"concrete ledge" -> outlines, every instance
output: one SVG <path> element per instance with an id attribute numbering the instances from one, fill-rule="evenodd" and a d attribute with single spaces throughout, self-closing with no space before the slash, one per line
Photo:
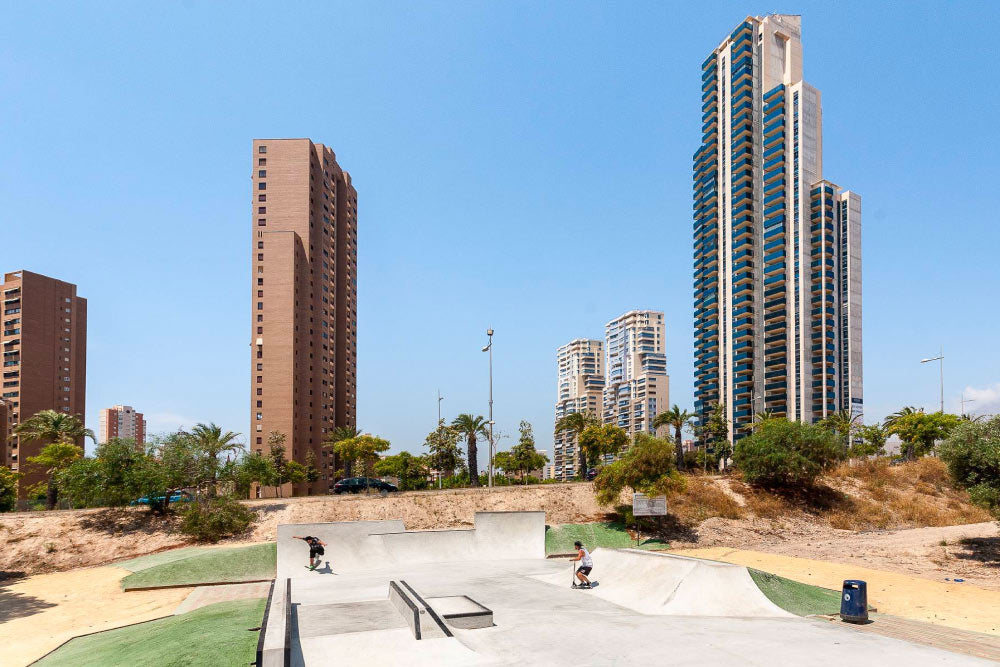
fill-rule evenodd
<path id="1" fill-rule="evenodd" d="M 291 579 L 279 579 L 275 581 L 270 601 L 261 631 L 261 637 L 258 648 L 258 667 L 284 667 L 290 664 L 290 620 L 291 608 L 290 595 Z"/>
<path id="2" fill-rule="evenodd" d="M 494 612 L 466 595 L 428 598 L 428 603 L 448 625 L 461 629 L 476 629 L 493 626 L 493 613 Z"/>
<path id="3" fill-rule="evenodd" d="M 402 589 L 396 581 L 390 581 L 389 588 L 389 599 L 396 608 L 407 623 L 416 640 L 421 640 L 420 611 L 415 602 L 410 598 L 409 594 Z"/>

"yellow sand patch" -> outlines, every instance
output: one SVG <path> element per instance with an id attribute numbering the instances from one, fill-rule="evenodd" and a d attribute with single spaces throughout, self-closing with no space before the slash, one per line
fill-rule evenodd
<path id="1" fill-rule="evenodd" d="M 869 603 L 880 612 L 961 629 L 1000 635 L 1000 592 L 979 588 L 966 583 L 938 582 L 902 574 L 837 563 L 720 547 L 680 550 L 671 553 L 723 561 L 748 566 L 796 581 L 840 591 L 844 579 L 860 579 L 867 582 Z"/>
<path id="2" fill-rule="evenodd" d="M 3 665 L 27 665 L 72 637 L 169 615 L 193 589 L 183 588 L 123 593 L 119 581 L 131 572 L 117 567 L 98 567 L 34 576 L 0 586 L 0 644 L 3 648 Z"/>

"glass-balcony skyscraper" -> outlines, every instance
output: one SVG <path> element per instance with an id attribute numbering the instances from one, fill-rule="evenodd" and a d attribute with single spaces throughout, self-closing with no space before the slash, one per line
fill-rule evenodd
<path id="1" fill-rule="evenodd" d="M 802 79 L 801 17 L 790 15 L 745 18 L 702 63 L 702 142 L 694 157 L 694 266 L 695 410 L 702 422 L 717 404 L 724 404 L 733 441 L 748 435 L 755 412 L 767 412 L 810 423 L 842 409 L 859 416 L 863 412 L 861 314 L 861 197 L 824 179 L 822 168 L 822 112 L 820 92 Z"/>

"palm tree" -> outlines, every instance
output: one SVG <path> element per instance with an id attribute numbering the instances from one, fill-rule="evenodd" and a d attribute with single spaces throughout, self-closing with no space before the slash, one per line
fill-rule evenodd
<path id="1" fill-rule="evenodd" d="M 682 470 L 685 468 L 684 461 L 682 437 L 682 430 L 691 425 L 691 421 L 696 415 L 680 408 L 675 404 L 672 408 L 655 416 L 652 423 L 653 427 L 656 428 L 663 426 L 674 427 L 676 463 L 678 470 Z"/>
<path id="2" fill-rule="evenodd" d="M 907 406 L 887 416 L 884 422 L 885 426 L 891 429 L 895 427 L 900 420 L 906 416 L 923 412 L 923 410 L 911 406 Z"/>
<path id="3" fill-rule="evenodd" d="M 213 423 L 205 424 L 200 422 L 190 432 L 185 433 L 194 443 L 205 458 L 210 476 L 208 492 L 210 497 L 214 497 L 216 493 L 216 487 L 219 467 L 218 462 L 219 455 L 227 452 L 235 454 L 244 450 L 243 444 L 236 441 L 240 434 L 229 431 L 223 432 L 223 428 Z"/>
<path id="4" fill-rule="evenodd" d="M 751 428 L 756 431 L 766 422 L 776 417 L 773 411 L 769 409 L 766 409 L 753 414 Z"/>
<path id="5" fill-rule="evenodd" d="M 848 450 L 852 433 L 856 427 L 856 423 L 861 416 L 860 414 L 852 416 L 849 411 L 845 410 L 835 412 L 831 413 L 825 418 L 821 422 L 826 428 L 835 433 L 842 439 L 842 445 L 845 452 Z"/>
<path id="6" fill-rule="evenodd" d="M 566 430 L 571 431 L 576 442 L 579 464 L 579 476 L 584 479 L 586 478 L 587 468 L 587 458 L 586 453 L 579 443 L 579 437 L 586 428 L 600 424 L 600 420 L 595 416 L 587 412 L 575 412 L 566 415 L 559 419 L 555 425 L 555 430 L 558 431 Z"/>
<path id="7" fill-rule="evenodd" d="M 484 417 L 464 413 L 458 415 L 450 425 L 466 438 L 468 463 L 471 487 L 479 487 L 479 480 L 477 462 L 477 436 L 487 437 L 487 423 Z"/>
<path id="8" fill-rule="evenodd" d="M 331 430 L 324 444 L 324 446 L 333 448 L 336 443 L 354 438 L 359 436 L 363 433 L 356 425 L 344 425 Z M 353 461 L 344 461 L 344 475 L 346 479 L 352 477 Z M 336 466 L 336 460 L 334 460 L 334 466 Z"/>
<path id="9" fill-rule="evenodd" d="M 53 410 L 44 410 L 37 413 L 14 428 L 14 433 L 19 436 L 19 442 L 34 440 L 46 441 L 50 445 L 63 445 L 52 449 L 45 447 L 33 463 L 44 466 L 49 477 L 48 482 L 46 503 L 48 509 L 53 509 L 57 503 L 58 493 L 55 478 L 55 473 L 83 454 L 83 450 L 76 443 L 87 437 L 96 442 L 93 431 L 86 428 L 80 417 Z"/>

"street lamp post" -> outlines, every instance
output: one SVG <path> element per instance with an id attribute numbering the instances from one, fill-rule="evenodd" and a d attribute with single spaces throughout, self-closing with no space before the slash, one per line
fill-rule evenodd
<path id="1" fill-rule="evenodd" d="M 438 416 L 438 425 L 440 425 L 442 420 L 441 411 L 441 402 L 443 398 L 440 394 L 440 390 L 438 390 L 437 400 Z"/>
<path id="2" fill-rule="evenodd" d="M 482 348 L 482 352 L 489 352 L 489 451 L 488 474 L 488 487 L 493 488 L 493 466 L 494 448 L 493 427 L 494 423 L 493 416 L 493 381 L 492 358 L 492 337 L 495 331 L 489 327 L 486 331 L 489 340 L 488 345 Z"/>
<path id="3" fill-rule="evenodd" d="M 961 406 L 962 416 L 964 417 L 966 413 L 965 410 L 965 404 L 968 403 L 975 402 L 975 399 L 966 399 L 964 396 L 964 390 L 961 397 Z"/>
<path id="4" fill-rule="evenodd" d="M 931 358 L 926 358 L 921 360 L 920 363 L 926 363 L 935 361 L 939 361 L 940 367 L 940 409 L 941 413 L 944 413 L 944 407 L 943 374 L 943 346 L 940 351 L 939 356 Z"/>

